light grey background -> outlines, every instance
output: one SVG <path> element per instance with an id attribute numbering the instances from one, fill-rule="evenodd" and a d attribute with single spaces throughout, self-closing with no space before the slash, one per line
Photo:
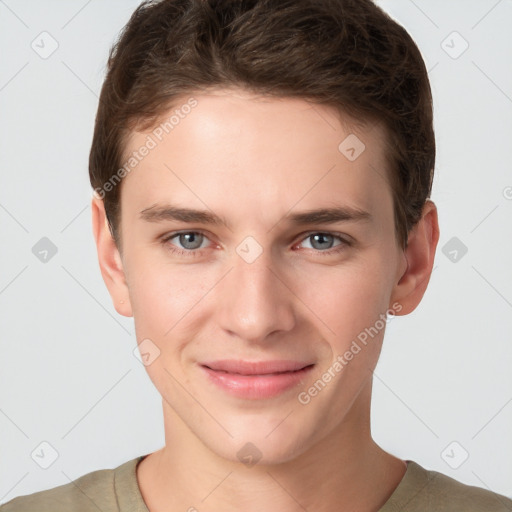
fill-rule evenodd
<path id="1" fill-rule="evenodd" d="M 0 222 L 2 233 L 0 287 L 0 504 L 18 496 L 66 483 L 94 469 L 114 467 L 134 457 L 160 448 L 164 442 L 160 397 L 133 351 L 136 347 L 132 320 L 116 314 L 100 274 L 91 228 L 90 189 L 87 168 L 95 114 L 109 47 L 139 2 L 134 0 L 44 1 L 0 0 Z M 388 325 L 383 352 L 375 373 L 372 431 L 384 449 L 465 482 L 511 496 L 512 471 L 512 165 L 512 0 L 383 0 L 378 3 L 406 28 L 420 47 L 429 70 L 433 92 L 438 153 L 433 198 L 438 207 L 441 231 L 434 272 L 423 302 L 410 316 L 394 318 Z M 57 253 L 43 264 L 31 250 L 45 236 L 57 246 Z M 56 52 L 44 59 L 40 54 L 51 49 L 52 38 L 58 42 Z M 40 467 L 52 462 L 52 449 L 40 443 L 48 442 L 59 454 L 47 470 Z M 467 246 L 465 255 L 452 243 Z"/>

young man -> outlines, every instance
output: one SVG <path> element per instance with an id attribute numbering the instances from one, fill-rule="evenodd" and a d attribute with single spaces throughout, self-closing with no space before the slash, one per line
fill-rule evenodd
<path id="1" fill-rule="evenodd" d="M 421 301 L 431 274 L 439 232 L 436 208 L 430 197 L 435 155 L 430 87 L 421 54 L 407 33 L 369 0 L 254 0 L 250 1 L 166 0 L 143 4 L 136 10 L 109 58 L 109 70 L 101 94 L 90 161 L 93 228 L 102 275 L 119 315 L 134 316 L 136 335 L 147 371 L 162 397 L 165 425 L 165 447 L 112 469 L 92 472 L 69 484 L 12 500 L 0 508 L 2 512 L 25 511 L 300 511 L 512 511 L 512 500 L 487 490 L 469 486 L 383 451 L 372 439 L 370 428 L 371 377 L 380 353 L 387 317 L 411 313 Z"/>

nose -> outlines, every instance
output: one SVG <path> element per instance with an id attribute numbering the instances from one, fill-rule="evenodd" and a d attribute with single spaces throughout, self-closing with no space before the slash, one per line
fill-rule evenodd
<path id="1" fill-rule="evenodd" d="M 249 263 L 235 253 L 232 260 L 234 267 L 222 281 L 217 296 L 217 311 L 220 327 L 227 331 L 232 335 L 249 342 L 256 343 L 265 342 L 270 335 L 289 331 L 293 329 L 296 321 L 294 313 L 294 295 L 290 289 L 285 276 L 279 271 L 277 266 L 273 264 L 270 251 L 265 251 L 253 262 Z"/>

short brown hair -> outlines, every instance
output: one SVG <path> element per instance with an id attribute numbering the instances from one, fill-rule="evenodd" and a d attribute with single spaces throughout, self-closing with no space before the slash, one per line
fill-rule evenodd
<path id="1" fill-rule="evenodd" d="M 121 185 L 105 187 L 122 165 L 126 141 L 132 130 L 151 127 L 177 98 L 214 88 L 240 87 L 261 95 L 302 98 L 315 103 L 331 106 L 361 121 L 382 123 L 385 128 L 387 143 L 386 159 L 390 170 L 388 174 L 393 195 L 396 238 L 401 247 L 406 248 L 409 231 L 421 217 L 422 209 L 431 192 L 435 160 L 432 99 L 427 70 L 418 48 L 408 33 L 370 0 L 149 0 L 142 3 L 135 11 L 110 50 L 106 77 L 102 87 L 89 160 L 89 174 L 92 187 L 101 192 L 111 233 L 120 249 Z"/>

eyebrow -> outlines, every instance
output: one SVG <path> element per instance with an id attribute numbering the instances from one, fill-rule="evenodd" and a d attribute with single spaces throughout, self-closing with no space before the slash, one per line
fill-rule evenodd
<path id="1" fill-rule="evenodd" d="M 140 218 L 145 221 L 150 222 L 172 221 L 173 220 L 188 223 L 196 223 L 216 225 L 222 225 L 229 228 L 229 224 L 226 219 L 217 215 L 210 211 L 193 209 L 178 207 L 171 205 L 159 205 L 157 204 L 144 209 L 140 213 Z"/>
<path id="2" fill-rule="evenodd" d="M 169 204 L 161 205 L 156 204 L 144 209 L 140 213 L 140 218 L 145 221 L 156 223 L 166 221 L 178 221 L 186 223 L 196 223 L 214 225 L 221 225 L 231 230 L 228 220 L 210 211 L 185 208 L 174 206 Z M 368 222 L 372 220 L 372 215 L 368 212 L 355 207 L 343 206 L 314 209 L 287 215 L 283 217 L 290 223 L 297 226 L 317 223 L 328 224 L 339 222 L 348 222 L 361 221 Z"/>

